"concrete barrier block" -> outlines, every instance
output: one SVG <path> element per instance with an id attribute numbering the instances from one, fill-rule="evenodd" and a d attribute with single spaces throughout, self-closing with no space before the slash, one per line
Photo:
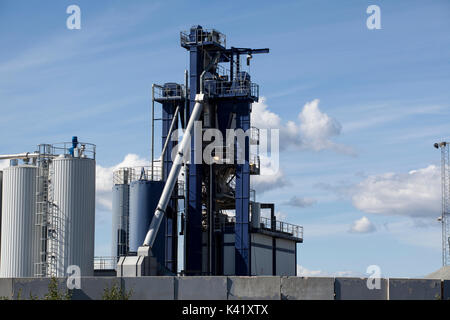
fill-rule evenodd
<path id="1" fill-rule="evenodd" d="M 338 300 L 387 300 L 387 279 L 380 279 L 380 289 L 369 289 L 367 285 L 367 278 L 349 278 L 343 277 L 341 278 L 335 278 L 335 299 Z"/>
<path id="2" fill-rule="evenodd" d="M 278 276 L 269 276 L 247 277 L 230 276 L 228 279 L 228 300 L 235 300 L 245 299 L 252 300 L 281 300 L 281 278 Z"/>
<path id="3" fill-rule="evenodd" d="M 281 277 L 281 300 L 334 300 L 334 278 L 316 277 Z"/>
<path id="4" fill-rule="evenodd" d="M 13 295 L 13 288 L 12 290 L 13 284 L 13 279 L 9 278 L 0 278 L 0 300 L 12 299 Z"/>
<path id="5" fill-rule="evenodd" d="M 176 299 L 181 300 L 227 300 L 227 277 L 221 276 L 207 276 L 197 277 L 176 277 L 175 293 Z"/>
<path id="6" fill-rule="evenodd" d="M 442 295 L 442 300 L 450 300 L 450 280 L 443 280 L 441 284 L 442 286 L 442 291 L 443 297 Z"/>
<path id="7" fill-rule="evenodd" d="M 389 300 L 437 300 L 441 299 L 441 280 L 437 279 L 389 279 Z"/>
<path id="8" fill-rule="evenodd" d="M 38 299 L 41 300 L 46 298 L 46 296 L 49 292 L 49 287 L 51 280 L 50 278 L 13 278 L 12 281 L 12 295 L 15 300 L 34 300 Z M 57 289 L 59 294 L 64 295 L 68 293 L 66 283 L 66 279 L 62 278 L 57 278 Z"/>
<path id="9" fill-rule="evenodd" d="M 119 290 L 123 288 L 122 279 L 115 277 L 81 277 L 81 288 L 72 290 L 72 300 L 102 300 L 105 293 L 105 289 L 110 290 L 115 286 L 117 286 Z"/>
<path id="10" fill-rule="evenodd" d="M 126 292 L 131 292 L 130 300 L 174 300 L 174 277 L 166 276 L 159 277 L 122 278 L 123 283 L 123 287 Z"/>

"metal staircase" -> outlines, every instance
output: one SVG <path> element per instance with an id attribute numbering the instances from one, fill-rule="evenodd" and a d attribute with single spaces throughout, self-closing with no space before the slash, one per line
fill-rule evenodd
<path id="1" fill-rule="evenodd" d="M 34 229 L 35 239 L 34 275 L 39 277 L 64 276 L 64 270 L 58 270 L 58 264 L 61 264 L 60 257 L 60 253 L 63 246 L 62 219 L 53 201 L 53 185 L 51 182 L 53 175 L 53 170 L 51 164 L 53 153 L 52 145 L 42 144 L 38 146 L 37 168 L 36 187 L 36 200 L 35 223 Z"/>

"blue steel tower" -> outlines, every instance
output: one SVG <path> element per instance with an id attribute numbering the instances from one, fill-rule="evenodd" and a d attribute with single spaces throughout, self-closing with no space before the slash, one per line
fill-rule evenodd
<path id="1" fill-rule="evenodd" d="M 250 174 L 259 174 L 259 161 L 252 163 L 250 155 L 250 139 L 251 131 L 250 116 L 252 103 L 258 100 L 258 86 L 251 82 L 249 73 L 240 70 L 241 56 L 246 56 L 248 65 L 253 53 L 268 53 L 269 49 L 226 48 L 225 35 L 215 30 L 206 30 L 199 26 L 193 26 L 189 32 L 180 32 L 181 46 L 188 50 L 190 65 L 185 85 L 174 83 L 167 83 L 162 86 L 153 85 L 153 100 L 162 104 L 162 181 L 166 181 L 173 164 L 172 152 L 177 143 L 170 138 L 180 122 L 182 128 L 185 129 L 195 106 L 197 94 L 204 93 L 207 100 L 200 118 L 203 132 L 194 131 L 191 136 L 191 151 L 185 170 L 186 174 L 184 198 L 185 202 L 181 233 L 184 234 L 184 273 L 188 275 L 197 275 L 204 274 L 219 275 L 224 273 L 224 234 L 234 234 L 235 260 L 234 275 L 250 275 L 250 179 Z M 178 203 L 181 187 L 177 182 L 160 228 L 165 235 L 165 268 L 173 272 L 177 272 L 177 225 Z M 214 151 L 214 157 L 223 160 L 208 164 L 195 154 L 202 155 L 205 147 L 202 137 L 205 129 L 219 129 L 223 138 L 221 151 Z M 234 139 L 232 145 L 227 145 L 227 132 L 231 129 L 247 133 L 244 140 Z M 231 222 L 224 211 L 234 211 L 234 218 Z M 229 147 L 234 152 L 227 160 L 222 157 L 227 153 Z M 152 164 L 154 158 L 152 150 Z"/>
<path id="2" fill-rule="evenodd" d="M 194 135 L 191 147 L 191 159 L 188 169 L 188 203 L 186 215 L 185 262 L 185 269 L 188 274 L 200 274 L 206 257 L 202 253 L 203 239 L 202 225 L 207 225 L 207 274 L 222 274 L 223 246 L 223 230 L 216 225 L 220 210 L 235 210 L 235 275 L 250 275 L 250 229 L 249 222 L 250 200 L 250 161 L 249 154 L 250 144 L 248 135 L 242 147 L 235 140 L 235 156 L 231 164 L 215 164 L 195 163 L 196 148 L 201 147 L 196 145 Z M 254 53 L 268 53 L 269 49 L 227 48 L 225 36 L 216 30 L 206 30 L 199 26 L 193 26 L 188 33 L 181 33 L 181 46 L 188 50 L 190 55 L 189 108 L 186 113 L 187 119 L 195 104 L 195 97 L 200 91 L 200 84 L 204 85 L 204 91 L 208 97 L 208 105 L 203 114 L 203 128 L 217 128 L 225 138 L 228 129 L 242 129 L 245 133 L 250 131 L 250 122 L 251 104 L 258 100 L 258 86 L 251 83 L 249 74 L 240 70 L 240 57 L 246 54 L 248 63 Z M 230 181 L 219 181 L 227 178 L 234 181 L 234 189 L 228 194 L 216 188 L 230 183 Z M 238 163 L 236 153 L 237 149 L 244 150 L 243 160 Z M 219 64 L 225 64 L 229 66 L 228 70 Z"/>
<path id="3" fill-rule="evenodd" d="M 133 231 L 137 244 L 141 243 L 135 253 L 119 258 L 117 276 L 134 276 L 174 274 L 178 273 L 178 235 L 184 235 L 184 267 L 181 273 L 187 275 L 296 275 L 297 243 L 303 243 L 303 227 L 276 220 L 274 203 L 257 203 L 250 182 L 250 176 L 260 174 L 259 145 L 259 130 L 251 126 L 252 103 L 257 102 L 259 97 L 259 86 L 251 81 L 250 74 L 241 68 L 241 58 L 245 58 L 248 66 L 254 54 L 268 53 L 270 49 L 227 48 L 225 35 L 215 30 L 207 30 L 194 25 L 189 31 L 180 33 L 181 46 L 189 52 L 189 71 L 185 71 L 185 85 L 170 82 L 163 85 L 152 84 L 152 151 L 150 177 L 144 179 L 161 185 L 163 189 L 149 192 L 147 205 L 137 212 L 139 217 L 148 214 L 152 219 L 143 223 L 147 233 Z M 154 138 L 155 120 L 162 120 L 162 147 L 160 160 L 154 159 Z M 155 101 L 161 104 L 161 118 L 155 118 Z M 180 143 L 176 139 L 178 126 L 185 130 Z M 261 216 L 262 209 L 270 209 L 270 218 Z M 161 161 L 161 172 L 154 164 Z M 149 201 L 159 198 L 159 203 Z"/>

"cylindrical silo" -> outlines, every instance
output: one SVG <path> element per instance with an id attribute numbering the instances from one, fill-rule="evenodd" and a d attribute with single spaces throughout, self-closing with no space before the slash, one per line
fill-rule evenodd
<path id="1" fill-rule="evenodd" d="M 3 171 L 0 171 L 0 251 L 1 249 L 1 229 L 2 211 L 2 191 L 3 175 Z M 1 259 L 1 250 L 0 252 L 0 257 Z M 0 259 L 0 264 L 1 264 L 1 260 Z"/>
<path id="2" fill-rule="evenodd" d="M 81 276 L 93 276 L 95 220 L 95 159 L 65 156 L 61 156 L 54 159 L 51 165 L 53 194 L 53 201 L 56 212 L 56 216 L 59 218 L 60 224 L 56 233 L 60 244 L 55 258 L 58 262 L 57 271 L 57 276 L 64 276 L 68 266 L 75 265 L 79 267 L 81 272 Z"/>
<path id="3" fill-rule="evenodd" d="M 139 180 L 131 182 L 130 187 L 129 237 L 129 248 L 130 252 L 137 252 L 138 247 L 142 245 L 154 214 L 154 212 L 159 201 L 165 183 L 161 181 L 155 181 Z M 165 241 L 165 218 L 160 226 L 156 240 L 152 249 L 153 253 L 161 264 L 165 265 L 165 251 L 164 247 Z"/>
<path id="4" fill-rule="evenodd" d="M 36 200 L 36 178 L 37 170 L 35 166 L 24 165 L 8 167 L 3 171 L 2 220 L 0 270 L 0 277 L 33 277 L 33 271 L 32 248 L 33 241 L 34 219 Z"/>
<path id="5" fill-rule="evenodd" d="M 128 254 L 128 231 L 129 209 L 129 184 L 117 184 L 113 186 L 112 211 L 112 257 L 119 257 Z"/>

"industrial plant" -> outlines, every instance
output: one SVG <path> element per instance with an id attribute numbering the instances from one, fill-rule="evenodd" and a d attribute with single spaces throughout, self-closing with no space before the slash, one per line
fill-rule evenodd
<path id="1" fill-rule="evenodd" d="M 225 35 L 215 30 L 208 30 L 196 26 L 180 34 L 181 45 L 189 54 L 190 70 L 185 70 L 185 84 L 169 83 L 152 85 L 152 145 L 151 164 L 147 167 L 121 168 L 114 172 L 112 191 L 113 197 L 112 258 L 111 270 L 119 276 L 198 275 L 277 275 L 296 276 L 297 244 L 303 242 L 303 227 L 276 220 L 274 203 L 258 203 L 250 183 L 250 175 L 260 175 L 259 130 L 251 124 L 251 104 L 259 99 L 259 87 L 241 67 L 242 57 L 249 63 L 254 55 L 268 53 L 270 49 L 227 48 Z M 75 135 L 70 143 L 38 144 L 37 151 L 0 156 L 0 159 L 10 159 L 10 165 L 3 173 L 0 277 L 65 277 L 68 266 L 79 266 L 82 276 L 94 276 L 95 188 L 95 144 L 80 142 Z M 213 163 L 195 162 L 196 151 L 205 152 L 205 143 L 196 144 L 197 134 L 201 140 L 206 129 L 217 129 L 226 137 L 229 130 L 240 130 L 248 134 L 242 139 L 225 140 L 212 154 Z M 159 159 L 155 159 L 155 121 L 162 121 L 162 149 Z M 173 137 L 179 127 L 185 132 L 179 144 Z M 183 258 L 183 270 L 178 270 L 180 250 Z M 155 109 L 161 107 L 162 118 L 155 118 Z M 184 247 L 178 248 L 178 237 L 184 238 Z M 194 126 L 199 123 L 203 130 L 195 133 Z M 261 211 L 267 211 L 266 217 L 261 215 Z"/>
<path id="2" fill-rule="evenodd" d="M 443 279 L 422 279 L 415 282 L 398 279 L 380 279 L 380 285 L 373 291 L 363 278 L 297 278 L 297 265 L 303 242 L 303 227 L 278 219 L 276 215 L 276 203 L 259 202 L 250 178 L 261 174 L 261 130 L 252 124 L 252 103 L 259 102 L 260 88 L 244 68 L 260 55 L 270 53 L 268 48 L 246 48 L 227 46 L 226 36 L 218 31 L 197 25 L 180 34 L 180 43 L 189 56 L 189 69 L 184 71 L 185 83 L 153 84 L 151 102 L 151 159 L 147 166 L 118 168 L 113 173 L 111 189 L 112 203 L 111 257 L 94 257 L 95 223 L 96 146 L 73 136 L 70 142 L 39 144 L 36 149 L 17 154 L 0 154 L 0 160 L 9 160 L 11 164 L 0 173 L 0 235 L 0 295 L 16 295 L 14 284 L 7 288 L 4 279 L 58 279 L 63 282 L 75 272 L 81 276 L 80 299 L 98 299 L 105 284 L 120 280 L 125 289 L 133 289 L 136 299 L 319 299 L 388 299 L 418 297 L 439 299 L 450 298 L 450 292 Z M 444 266 L 449 263 L 448 226 L 443 226 Z M 446 206 L 442 218 L 447 222 L 449 199 L 445 198 Z M 448 151 L 443 144 L 435 147 L 443 149 L 443 159 L 448 159 Z M 208 140 L 209 129 L 219 134 Z M 159 138 L 161 150 L 155 150 Z"/>

